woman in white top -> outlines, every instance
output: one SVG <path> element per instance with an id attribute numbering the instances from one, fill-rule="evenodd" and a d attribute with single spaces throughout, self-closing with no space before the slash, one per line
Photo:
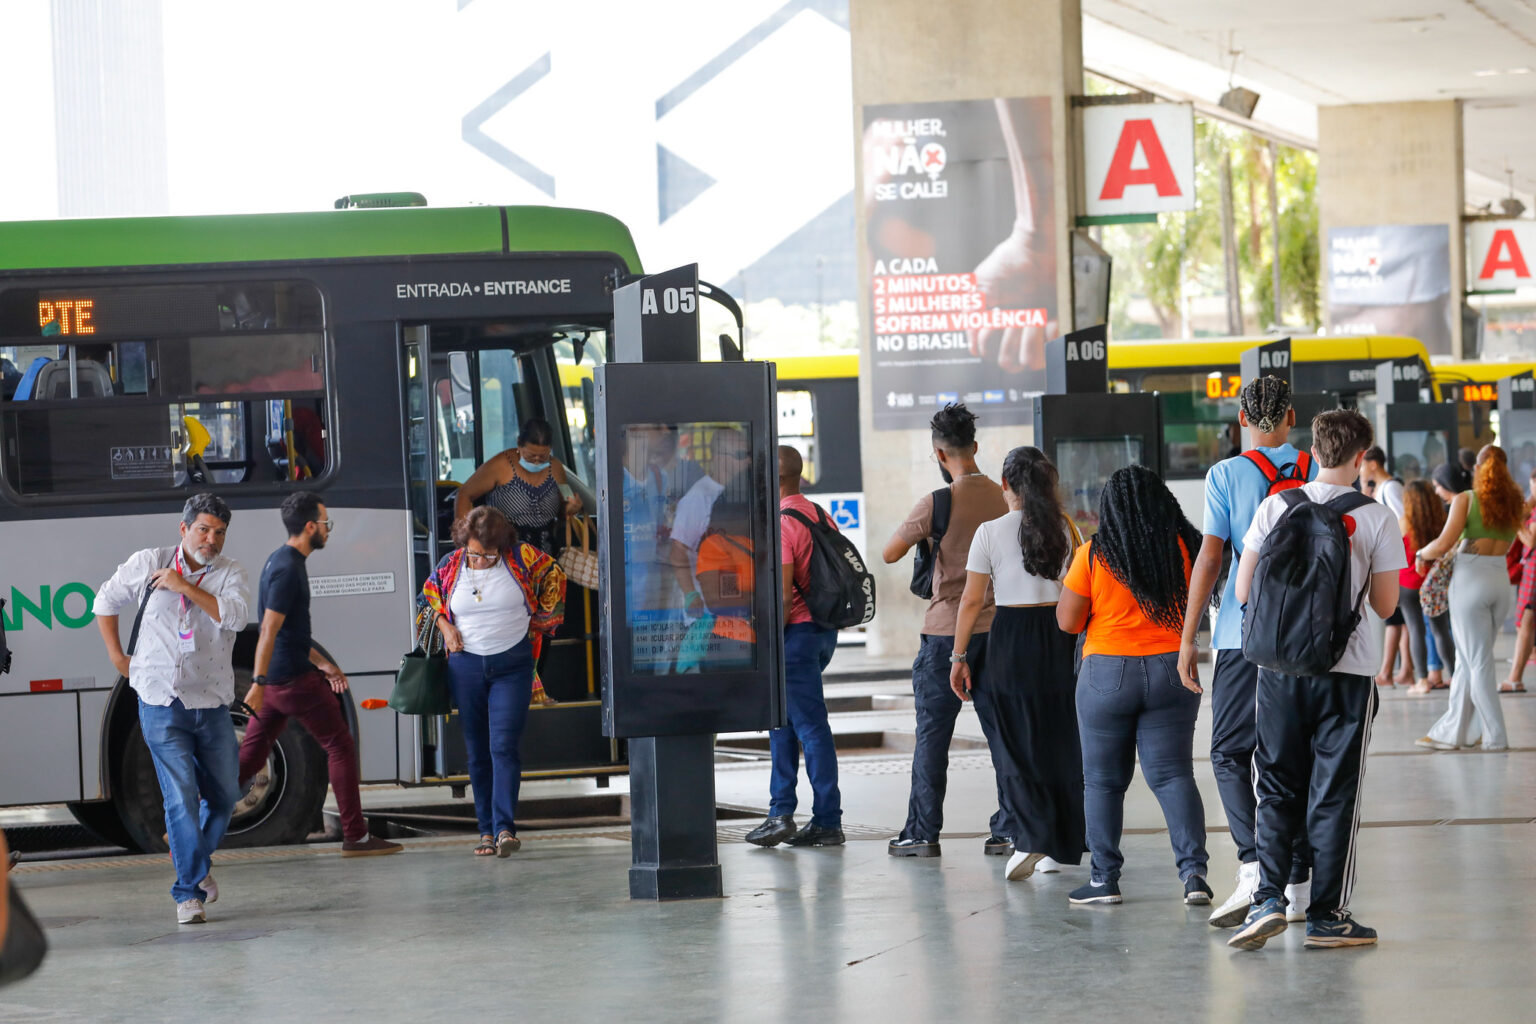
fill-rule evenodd
<path id="1" fill-rule="evenodd" d="M 1009 451 L 1001 471 L 1009 514 L 979 526 L 970 547 L 966 584 L 957 618 L 954 650 L 965 652 L 990 587 L 997 605 L 983 663 L 974 674 L 964 660 L 953 661 L 950 685 L 962 700 L 976 700 L 978 714 L 994 721 L 991 749 L 1006 832 L 1015 845 L 1005 873 L 1010 880 L 1026 879 L 1043 859 L 1078 865 L 1085 849 L 1084 785 L 1075 700 L 1075 638 L 1057 628 L 1056 607 L 1076 538 L 1059 500 L 1057 469 L 1038 448 L 1023 446 Z"/>
<path id="2" fill-rule="evenodd" d="M 423 599 L 436 615 L 449 656 L 447 667 L 463 733 L 480 834 L 476 855 L 505 857 L 520 847 L 514 816 L 521 778 L 520 740 L 527 718 L 540 640 L 555 630 L 563 619 L 565 577 L 557 562 L 535 546 L 519 541 L 517 531 L 501 511 L 481 506 L 456 522 L 452 535 L 457 548 L 440 562 L 423 588 Z"/>

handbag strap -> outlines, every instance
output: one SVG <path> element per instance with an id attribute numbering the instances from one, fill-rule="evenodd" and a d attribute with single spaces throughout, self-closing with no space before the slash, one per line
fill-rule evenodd
<path id="1" fill-rule="evenodd" d="M 148 581 L 134 620 L 125 654 L 130 659 L 134 654 L 141 627 L 143 617 L 149 598 L 156 588 L 152 575 Z M 169 562 L 164 566 L 159 566 L 156 558 L 157 570 L 170 566 Z"/>

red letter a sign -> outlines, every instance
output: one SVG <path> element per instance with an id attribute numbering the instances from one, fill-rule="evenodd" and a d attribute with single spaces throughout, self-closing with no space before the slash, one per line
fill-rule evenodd
<path id="1" fill-rule="evenodd" d="M 1480 281 L 1491 279 L 1499 270 L 1512 270 L 1517 278 L 1528 279 L 1532 276 L 1514 230 L 1504 228 L 1495 231 L 1484 262 L 1478 276 Z"/>
<path id="2" fill-rule="evenodd" d="M 1147 184 L 1153 185 L 1159 197 L 1181 196 L 1181 192 L 1174 172 L 1165 153 L 1152 119 L 1134 119 L 1125 121 L 1099 197 L 1102 201 L 1122 199 L 1127 186 Z M 1144 155 L 1147 167 L 1135 170 L 1132 165 L 1138 146 Z"/>

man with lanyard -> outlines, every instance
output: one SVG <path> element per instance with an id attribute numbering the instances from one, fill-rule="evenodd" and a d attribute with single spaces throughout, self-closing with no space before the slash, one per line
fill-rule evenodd
<path id="1" fill-rule="evenodd" d="M 163 795 L 168 842 L 177 877 L 171 890 L 180 924 L 203 923 L 206 905 L 219 897 L 210 871 L 211 857 L 223 837 L 240 794 L 237 782 L 237 743 L 229 708 L 234 699 L 232 651 L 236 634 L 247 625 L 248 585 L 244 568 L 221 554 L 232 513 L 225 502 L 211 493 L 201 493 L 186 501 L 180 527 L 182 542 L 173 548 L 151 548 L 135 552 L 99 589 L 93 607 L 110 661 L 137 694 L 139 719 Z M 139 611 L 127 654 L 121 646 L 119 614 L 130 607 Z"/>
<path id="2" fill-rule="evenodd" d="M 1235 893 L 1211 914 L 1209 921 L 1215 927 L 1235 927 L 1243 922 L 1258 884 L 1258 858 L 1255 837 L 1256 798 L 1253 786 L 1252 761 L 1257 739 L 1255 704 L 1258 670 L 1242 654 L 1242 609 L 1235 595 L 1236 565 L 1243 552 L 1242 541 L 1261 503 L 1273 491 L 1314 479 L 1317 469 L 1310 457 L 1286 441 L 1296 419 L 1288 382 L 1270 374 L 1253 380 L 1241 391 L 1239 421 L 1248 432 L 1250 449 L 1211 467 L 1206 477 L 1202 545 L 1193 566 L 1179 661 L 1180 676 L 1199 687 L 1195 637 L 1222 567 L 1225 544 L 1232 544 L 1232 570 L 1226 581 L 1210 642 L 1215 655 L 1212 686 L 1212 766 L 1240 863 Z M 1310 851 L 1299 842 L 1287 892 L 1291 912 L 1304 920 L 1310 882 Z"/>

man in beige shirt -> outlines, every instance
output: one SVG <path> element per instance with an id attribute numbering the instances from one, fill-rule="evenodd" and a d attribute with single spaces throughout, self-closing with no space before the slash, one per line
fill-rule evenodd
<path id="1" fill-rule="evenodd" d="M 1009 512 L 1000 485 L 978 470 L 976 461 L 975 416 L 961 404 L 950 404 L 937 413 L 931 422 L 934 457 L 949 488 L 922 497 L 883 550 L 885 563 L 895 563 L 934 533 L 935 499 L 939 499 L 939 525 L 944 527 L 933 561 L 933 595 L 924 619 L 919 652 L 913 666 L 916 730 L 908 820 L 900 835 L 888 844 L 891 856 L 939 856 L 950 741 L 962 702 L 949 687 L 951 666 L 956 619 L 966 580 L 966 566 L 972 538 L 979 525 Z M 979 671 L 994 610 L 991 587 L 964 657 L 974 674 Z M 995 833 L 1002 816 L 1000 811 L 992 817 L 993 832 L 983 846 L 987 854 L 1010 854 L 1011 839 Z M 983 730 L 990 743 L 995 725 L 977 704 Z"/>

